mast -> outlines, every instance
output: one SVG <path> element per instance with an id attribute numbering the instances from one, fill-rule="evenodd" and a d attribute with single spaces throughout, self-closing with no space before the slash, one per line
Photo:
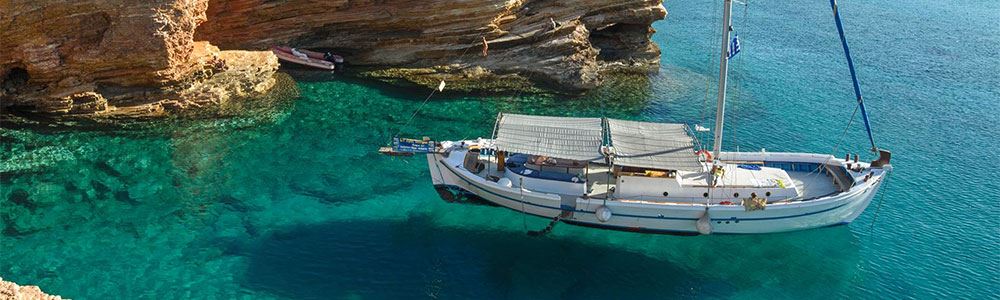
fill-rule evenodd
<path id="1" fill-rule="evenodd" d="M 721 50 L 720 61 L 720 74 L 717 107 L 714 139 L 713 152 L 713 158 L 717 160 L 720 154 L 722 143 L 726 94 L 729 53 L 729 49 L 731 25 L 731 20 L 732 0 L 724 0 L 724 7 Z"/>
<path id="2" fill-rule="evenodd" d="M 847 60 L 853 84 L 854 90 L 866 130 L 872 147 L 872 151 L 879 151 L 875 143 L 864 101 L 852 58 L 843 28 L 836 0 L 830 0 L 830 2 L 838 31 Z"/>

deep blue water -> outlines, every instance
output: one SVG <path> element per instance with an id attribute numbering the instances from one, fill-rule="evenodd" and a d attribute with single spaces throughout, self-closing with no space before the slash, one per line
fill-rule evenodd
<path id="1" fill-rule="evenodd" d="M 373 153 L 421 103 L 424 93 L 296 74 L 299 97 L 227 118 L 169 120 L 124 126 L 76 128 L 37 126 L 0 129 L 2 169 L 0 208 L 0 277 L 75 299 L 142 298 L 606 298 L 861 298 L 1000 298 L 1000 210 L 996 207 L 1000 186 L 989 174 L 1000 165 L 1000 133 L 1000 1 L 866 1 L 848 0 L 840 2 L 879 145 L 893 151 L 895 171 L 881 196 L 853 225 L 772 235 L 679 237 L 604 231 L 561 225 L 545 238 L 529 237 L 524 231 L 541 229 L 547 221 L 492 207 L 446 204 L 432 191 L 423 159 L 386 158 Z M 820 152 L 866 152 L 867 140 L 857 119 L 841 141 L 855 104 L 850 82 L 827 1 L 752 1 L 736 8 L 733 21 L 744 47 L 732 65 L 726 149 Z M 585 98 L 563 99 L 535 96 L 479 98 L 434 98 L 403 133 L 449 139 L 486 137 L 497 111 L 589 116 L 601 115 L 662 121 L 713 124 L 720 10 L 717 1 L 667 1 L 668 19 L 655 24 L 655 40 L 664 49 L 661 73 L 646 80 L 619 80 Z"/>

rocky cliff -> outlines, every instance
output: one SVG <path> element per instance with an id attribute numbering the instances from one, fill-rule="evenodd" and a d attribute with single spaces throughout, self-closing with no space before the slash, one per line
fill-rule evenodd
<path id="1" fill-rule="evenodd" d="M 277 60 L 266 48 L 276 44 L 337 51 L 346 55 L 350 69 L 363 76 L 394 82 L 432 86 L 442 79 L 449 81 L 449 87 L 464 90 L 522 89 L 540 83 L 555 90 L 578 92 L 597 87 L 606 71 L 647 72 L 658 70 L 659 50 L 650 40 L 651 23 L 666 16 L 660 0 L 590 0 L 568 1 L 544 0 L 351 0 L 329 1 L 291 0 L 56 0 L 22 1 L 0 1 L 0 108 L 64 114 L 111 115 L 157 115 L 171 110 L 222 103 L 234 96 L 254 96 L 273 86 Z"/>
<path id="2" fill-rule="evenodd" d="M 55 296 L 49 295 L 41 291 L 39 287 L 35 286 L 20 286 L 13 282 L 5 281 L 0 277 L 0 300 L 13 299 L 22 300 L 20 299 L 29 300 L 27 299 L 36 300 L 55 300 L 64 299 L 59 296 Z"/>
<path id="3" fill-rule="evenodd" d="M 116 1 L 94 0 L 56 0 L 22 1 L 0 1 L 0 107 L 5 109 L 67 114 L 116 115 L 157 115 L 169 110 L 224 102 L 232 95 L 246 95 L 267 90 L 274 82 L 272 75 L 278 66 L 276 59 L 270 52 L 222 51 L 206 42 L 196 42 L 193 37 L 197 27 L 206 20 L 207 0 L 136 0 Z"/>
<path id="4" fill-rule="evenodd" d="M 197 30 L 196 37 L 228 49 L 263 49 L 274 44 L 289 44 L 301 47 L 327 49 L 347 54 L 349 62 L 365 71 L 361 75 L 392 80 L 400 79 L 434 87 L 441 78 L 472 90 L 502 78 L 502 82 L 515 83 L 527 80 L 544 83 L 552 89 L 574 92 L 595 88 L 601 81 L 601 73 L 608 70 L 648 72 L 658 70 L 660 52 L 656 44 L 650 41 L 652 23 L 665 17 L 666 12 L 660 0 L 582 0 L 572 1 L 550 0 L 350 0 L 328 1 L 290 0 L 212 0 L 208 10 L 208 21 Z M 462 81 L 472 81 L 470 85 L 462 85 Z"/>

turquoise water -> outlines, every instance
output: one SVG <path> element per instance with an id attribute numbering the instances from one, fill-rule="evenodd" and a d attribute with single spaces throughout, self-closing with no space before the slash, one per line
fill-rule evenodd
<path id="1" fill-rule="evenodd" d="M 373 153 L 404 122 L 426 94 L 296 72 L 297 100 L 254 103 L 227 118 L 188 118 L 111 126 L 16 125 L 1 129 L 0 277 L 77 299 L 140 298 L 624 298 L 629 297 L 822 298 L 998 298 L 1000 279 L 1000 211 L 995 206 L 1000 187 L 989 175 L 1000 155 L 996 125 L 1000 119 L 1000 2 L 958 1 L 845 1 L 841 3 L 880 146 L 893 150 L 895 170 L 883 194 L 856 222 L 847 226 L 773 235 L 680 237 L 614 232 L 560 225 L 546 238 L 530 237 L 524 231 L 541 229 L 547 222 L 500 208 L 443 203 L 432 189 L 422 158 L 388 158 Z M 758 1 L 736 9 L 734 22 L 745 47 L 734 64 L 726 148 L 748 150 L 832 152 L 853 110 L 853 96 L 826 1 Z M 589 116 L 596 115 L 688 123 L 712 123 L 713 97 L 706 98 L 706 87 L 716 76 L 718 4 L 668 1 L 669 19 L 654 24 L 664 55 L 661 73 L 646 80 L 620 80 L 582 100 L 517 95 L 489 98 L 435 97 L 403 133 L 453 139 L 486 136 L 497 111 Z M 854 123 L 838 153 L 863 151 L 867 144 L 859 123 Z"/>

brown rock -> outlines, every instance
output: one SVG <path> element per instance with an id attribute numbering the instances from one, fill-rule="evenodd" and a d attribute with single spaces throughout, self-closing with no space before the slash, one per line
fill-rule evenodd
<path id="1" fill-rule="evenodd" d="M 658 69 L 659 49 L 650 41 L 651 23 L 666 16 L 660 0 L 580 0 L 571 2 L 544 0 L 493 0 L 471 1 L 443 0 L 345 0 L 323 1 L 293 0 L 40 0 L 36 1 L 0 1 L 0 111 L 22 110 L 61 114 L 100 116 L 128 115 L 149 116 L 187 108 L 213 106 L 267 91 L 275 82 L 273 74 L 278 65 L 275 56 L 266 50 L 273 45 L 334 50 L 347 55 L 348 61 L 363 76 L 399 83 L 435 86 L 439 80 L 449 81 L 449 86 L 458 90 L 531 90 L 537 82 L 560 91 L 582 92 L 600 85 L 604 70 L 647 73 Z M 214 44 L 230 50 L 222 52 Z"/>
<path id="2" fill-rule="evenodd" d="M 208 21 L 197 30 L 196 39 L 209 41 L 225 49 L 265 49 L 269 46 L 287 44 L 307 48 L 331 49 L 347 54 L 349 63 L 364 67 L 362 75 L 389 80 L 401 79 L 425 86 L 436 86 L 438 79 L 462 81 L 465 68 L 481 67 L 498 76 L 485 79 L 476 76 L 475 81 L 490 82 L 509 74 L 528 77 L 558 90 L 581 91 L 596 87 L 601 81 L 600 71 L 607 69 L 645 73 L 658 71 L 660 50 L 650 39 L 652 22 L 665 18 L 666 12 L 660 0 L 633 0 L 619 1 L 597 0 L 563 1 L 535 0 L 491 0 L 475 1 L 431 0 L 414 2 L 405 0 L 333 1 L 288 0 L 284 1 L 250 0 L 212 0 L 207 11 Z M 427 70 L 435 70 L 422 80 L 412 75 Z M 482 56 L 483 37 L 488 41 L 488 55 Z M 401 77 L 386 76 L 386 73 L 407 74 Z M 410 73 L 404 69 L 418 69 Z"/>
<path id="3" fill-rule="evenodd" d="M 13 282 L 5 281 L 0 277 L 0 300 L 55 300 L 64 299 L 59 296 L 53 296 L 42 292 L 38 286 L 20 286 Z"/>
<path id="4" fill-rule="evenodd" d="M 204 22 L 209 0 L 105 1 L 42 0 L 38 1 L 0 1 L 0 108 L 52 113 L 101 115 L 138 114 L 146 115 L 164 111 L 159 107 L 168 101 L 204 101 L 196 98 L 210 95 L 217 98 L 208 102 L 217 102 L 231 94 L 244 96 L 251 92 L 265 90 L 273 81 L 272 75 L 277 66 L 275 57 L 268 51 L 231 53 L 193 39 L 195 29 Z M 245 85 L 234 85 L 216 76 L 244 76 Z M 192 87 L 202 88 L 212 83 L 224 83 L 211 92 L 195 92 Z M 247 72 L 249 67 L 243 62 L 228 60 L 250 58 L 257 64 L 252 67 L 260 72 Z M 226 69 L 218 69 L 219 65 L 236 65 L 234 75 Z"/>

